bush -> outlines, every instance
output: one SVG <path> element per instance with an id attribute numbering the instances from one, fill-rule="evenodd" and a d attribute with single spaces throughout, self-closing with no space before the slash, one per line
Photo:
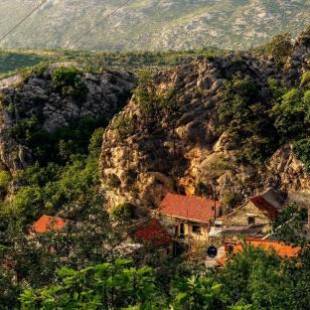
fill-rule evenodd
<path id="1" fill-rule="evenodd" d="M 171 118 L 171 113 L 175 113 L 177 111 L 177 107 L 176 103 L 174 99 L 174 89 L 169 89 L 163 93 L 159 93 L 157 87 L 154 82 L 154 79 L 149 71 L 143 71 L 140 75 L 138 86 L 134 91 L 135 99 L 141 110 L 143 118 L 147 119 L 151 121 L 157 121 L 157 123 L 161 123 L 163 118 L 170 116 Z"/>
<path id="2" fill-rule="evenodd" d="M 304 87 L 310 86 L 310 71 L 306 71 L 308 72 L 304 72 L 301 79 L 301 86 Z"/>
<path id="3" fill-rule="evenodd" d="M 293 47 L 291 35 L 289 33 L 286 33 L 275 36 L 269 45 L 269 49 L 277 64 L 281 64 L 285 63 L 286 59 L 291 55 Z"/>
<path id="4" fill-rule="evenodd" d="M 104 131 L 104 128 L 97 128 L 92 135 L 90 139 L 89 146 L 88 145 L 88 150 L 90 154 L 99 154 L 102 144 L 103 135 Z"/>
<path id="5" fill-rule="evenodd" d="M 6 190 L 12 178 L 9 172 L 7 171 L 1 170 L 0 173 L 0 187 L 2 190 Z"/>
<path id="6" fill-rule="evenodd" d="M 240 95 L 244 97 L 248 97 L 249 98 L 257 96 L 258 91 L 257 86 L 251 78 L 247 76 L 243 79 L 237 79 L 233 80 L 233 89 Z"/>
<path id="7" fill-rule="evenodd" d="M 240 200 L 241 196 L 233 192 L 225 192 L 222 198 L 222 203 L 224 206 L 230 208 L 228 209 L 234 208 L 241 199 Z"/>
<path id="8" fill-rule="evenodd" d="M 306 168 L 309 173 L 310 171 L 310 139 L 306 138 L 305 138 L 295 142 L 293 146 L 294 151 L 299 159 L 302 161 Z"/>
<path id="9" fill-rule="evenodd" d="M 78 271 L 68 268 L 63 268 L 58 271 L 58 275 L 59 279 L 58 283 L 39 289 L 26 288 L 21 296 L 22 309 L 103 309 L 157 309 L 151 306 L 155 304 L 160 295 L 155 283 L 155 278 L 153 270 L 148 267 L 134 268 L 131 261 L 123 260 L 117 260 L 112 263 L 103 263 L 99 265 L 90 266 L 84 269 Z"/>
<path id="10" fill-rule="evenodd" d="M 134 218 L 135 214 L 135 206 L 129 203 L 124 203 L 114 207 L 111 212 L 111 216 L 113 220 L 118 221 L 124 222 L 129 221 Z"/>
<path id="11" fill-rule="evenodd" d="M 71 96 L 76 99 L 80 101 L 85 100 L 88 92 L 88 89 L 86 85 L 82 80 L 81 73 L 77 68 L 73 67 L 60 67 L 53 70 L 52 75 L 52 80 L 56 88 L 61 91 L 62 95 L 66 95 Z"/>
<path id="12" fill-rule="evenodd" d="M 305 92 L 303 97 L 303 101 L 304 103 L 308 108 L 310 111 L 310 90 L 309 90 Z M 310 119 L 310 116 L 307 117 Z"/>
<path id="13" fill-rule="evenodd" d="M 301 90 L 294 88 L 285 93 L 282 97 L 280 102 L 274 105 L 272 109 L 272 114 L 275 118 L 274 124 L 279 133 L 287 143 L 287 139 L 302 137 L 305 130 L 307 128 L 306 123 L 308 120 L 306 119 L 307 113 L 304 112 L 308 111 L 303 102 Z"/>
<path id="14" fill-rule="evenodd" d="M 115 117 L 112 124 L 112 128 L 117 131 L 118 135 L 121 139 L 124 139 L 129 136 L 133 134 L 135 130 L 135 126 L 134 122 L 130 116 L 127 116 L 123 114 L 119 114 L 116 118 Z"/>

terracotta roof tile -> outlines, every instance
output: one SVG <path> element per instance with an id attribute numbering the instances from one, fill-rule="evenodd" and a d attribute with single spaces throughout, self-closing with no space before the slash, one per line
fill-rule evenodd
<path id="1" fill-rule="evenodd" d="M 290 245 L 286 245 L 285 243 L 277 241 L 269 240 L 265 240 L 254 238 L 246 238 L 246 243 L 254 247 L 260 248 L 265 250 L 268 251 L 275 251 L 277 255 L 283 258 L 288 257 L 286 258 L 296 257 L 300 253 L 301 249 L 300 247 L 294 247 Z M 239 244 L 239 249 L 241 244 Z M 238 250 L 235 247 L 236 251 Z"/>
<path id="2" fill-rule="evenodd" d="M 152 219 L 151 221 L 146 224 L 143 225 L 136 230 L 134 235 L 136 239 L 141 241 L 144 242 L 148 242 L 153 244 L 157 246 L 162 246 L 170 244 L 172 240 L 169 234 L 168 233 L 156 219 Z"/>
<path id="3" fill-rule="evenodd" d="M 220 208 L 219 202 L 214 200 L 209 199 L 195 196 L 186 196 L 168 193 L 163 200 L 160 205 L 159 212 L 164 215 L 182 219 L 186 219 L 194 222 L 207 223 L 211 220 L 215 218 L 216 209 Z"/>
<path id="4" fill-rule="evenodd" d="M 32 226 L 32 231 L 38 233 L 44 233 L 54 231 L 58 231 L 62 230 L 65 226 L 65 220 L 59 217 L 51 217 L 53 216 L 42 215 Z"/>
<path id="5" fill-rule="evenodd" d="M 301 247 L 295 247 L 287 245 L 282 242 L 269 240 L 264 240 L 257 238 L 247 238 L 245 241 L 246 244 L 251 246 L 255 248 L 259 248 L 268 251 L 272 251 L 276 253 L 279 257 L 284 258 L 290 258 L 297 257 L 301 251 Z M 243 251 L 244 244 L 240 242 L 237 243 L 233 242 L 225 242 L 225 255 L 217 260 L 218 266 L 224 266 L 227 262 L 229 258 L 229 254 L 235 255 Z"/>
<path id="6" fill-rule="evenodd" d="M 294 246 L 284 244 L 283 242 L 270 240 L 264 240 L 256 238 L 247 238 L 245 241 L 246 244 L 256 248 L 260 248 L 266 251 L 273 251 L 279 256 L 283 258 L 287 258 L 296 257 L 300 253 L 301 249 L 300 247 L 292 247 Z M 233 246 L 233 253 L 236 254 L 242 251 L 244 246 L 245 245 L 240 242 Z"/>

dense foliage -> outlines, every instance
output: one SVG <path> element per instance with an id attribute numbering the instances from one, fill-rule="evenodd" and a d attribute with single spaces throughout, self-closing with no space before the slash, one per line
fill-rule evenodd
<path id="1" fill-rule="evenodd" d="M 206 272 L 198 274 L 186 275 L 179 273 L 175 274 L 170 284 L 170 292 L 163 291 L 163 283 L 156 277 L 153 269 L 149 267 L 135 268 L 130 261 L 117 260 L 112 263 L 105 263 L 93 266 L 77 271 L 72 269 L 64 268 L 59 271 L 57 283 L 38 289 L 26 288 L 21 296 L 22 309 L 86 309 L 134 309 L 182 309 L 187 310 L 210 309 L 289 309 L 306 309 L 310 294 L 307 279 L 310 275 L 309 264 L 309 249 L 305 250 L 301 257 L 292 261 L 283 261 L 272 252 L 268 253 L 251 247 L 246 247 L 243 252 L 237 255 L 222 269 L 215 274 Z M 300 298 L 295 298 L 298 293 Z"/>

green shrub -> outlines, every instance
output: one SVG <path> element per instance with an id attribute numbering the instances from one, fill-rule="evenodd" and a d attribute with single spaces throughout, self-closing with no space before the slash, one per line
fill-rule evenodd
<path id="1" fill-rule="evenodd" d="M 135 130 L 135 125 L 133 119 L 129 116 L 127 116 L 123 114 L 120 114 L 113 119 L 112 128 L 113 129 L 117 131 L 118 135 L 121 139 L 124 139 L 129 136 L 133 134 Z"/>
<path id="2" fill-rule="evenodd" d="M 306 90 L 308 91 L 305 91 L 303 98 L 303 101 L 305 105 L 310 107 L 310 90 Z M 310 117 L 309 118 L 310 120 Z"/>
<path id="3" fill-rule="evenodd" d="M 306 71 L 308 72 L 304 72 L 301 79 L 301 86 L 303 87 L 310 86 L 310 71 Z"/>
<path id="4" fill-rule="evenodd" d="M 88 150 L 90 154 L 99 154 L 102 144 L 104 129 L 105 128 L 97 128 L 93 133 L 90 139 Z"/>
<path id="5" fill-rule="evenodd" d="M 293 146 L 294 151 L 299 159 L 302 161 L 306 168 L 309 173 L 310 171 L 310 139 L 306 138 L 305 138 L 295 142 Z"/>
<path id="6" fill-rule="evenodd" d="M 134 92 L 136 102 L 139 106 L 142 113 L 142 117 L 151 121 L 156 121 L 160 124 L 163 118 L 169 116 L 177 111 L 177 107 L 176 103 L 174 99 L 174 89 L 169 89 L 162 93 L 158 93 L 158 87 L 155 85 L 153 75 L 148 71 L 143 71 L 140 74 L 139 82 L 137 87 Z"/>
<path id="7" fill-rule="evenodd" d="M 225 207 L 232 208 L 236 206 L 239 201 L 240 203 L 240 197 L 237 193 L 231 192 L 225 192 L 222 198 L 222 203 Z"/>
<path id="8" fill-rule="evenodd" d="M 71 96 L 79 101 L 85 100 L 88 92 L 88 89 L 86 85 L 82 80 L 81 76 L 82 74 L 77 68 L 73 67 L 60 67 L 52 70 L 52 80 L 56 88 L 59 89 L 64 96 Z"/>
<path id="9" fill-rule="evenodd" d="M 59 67 L 53 70 L 52 73 L 52 79 L 56 86 L 68 85 L 69 86 L 75 86 L 76 82 L 80 79 L 81 72 L 76 68 L 71 66 L 72 67 Z"/>
<path id="10" fill-rule="evenodd" d="M 293 47 L 291 35 L 288 33 L 283 33 L 285 34 L 280 34 L 274 37 L 269 45 L 269 50 L 274 58 L 277 64 L 280 65 L 284 63 L 285 63 L 286 59 L 291 55 Z"/>
<path id="11" fill-rule="evenodd" d="M 57 284 L 52 284 L 41 289 L 36 289 L 26 288 L 21 296 L 22 309 L 91 309 L 95 310 L 120 309 L 160 309 L 152 307 L 156 302 L 159 297 L 159 290 L 156 286 L 154 271 L 150 267 L 135 268 L 131 261 L 123 260 L 119 259 L 112 263 L 103 263 L 99 265 L 90 266 L 84 269 L 77 271 L 70 268 L 63 268 L 58 271 L 59 280 Z"/>
<path id="12" fill-rule="evenodd" d="M 132 220 L 135 215 L 135 206 L 129 203 L 124 203 L 114 207 L 111 211 L 111 216 L 113 220 L 117 221 L 126 222 Z"/>
<path id="13" fill-rule="evenodd" d="M 7 171 L 1 170 L 0 173 L 0 188 L 4 190 L 6 190 L 12 178 L 9 172 Z"/>
<path id="14" fill-rule="evenodd" d="M 232 86 L 234 91 L 236 92 L 243 97 L 247 97 L 249 98 L 257 96 L 258 90 L 257 86 L 251 78 L 247 76 L 243 79 L 238 79 L 238 78 L 233 80 L 233 84 Z"/>
<path id="15" fill-rule="evenodd" d="M 307 118 L 309 108 L 305 106 L 303 100 L 301 91 L 295 88 L 292 88 L 283 95 L 280 102 L 274 105 L 272 109 L 272 114 L 275 119 L 274 123 L 277 130 L 281 137 L 287 142 L 288 139 L 297 138 L 302 136 L 307 126 L 305 126 L 308 121 Z"/>

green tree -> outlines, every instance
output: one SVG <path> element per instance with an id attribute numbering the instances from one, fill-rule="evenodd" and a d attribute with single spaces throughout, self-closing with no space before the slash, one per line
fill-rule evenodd
<path id="1" fill-rule="evenodd" d="M 189 278 L 181 278 L 175 281 L 175 285 L 173 289 L 173 299 L 172 304 L 174 309 L 190 310 L 211 309 L 224 309 L 223 305 L 224 307 L 222 292 L 222 285 L 214 281 L 211 277 L 203 276 L 193 276 Z"/>
<path id="2" fill-rule="evenodd" d="M 156 298 L 160 297 L 156 288 L 154 275 L 152 269 L 144 267 L 138 269 L 131 266 L 132 262 L 125 260 L 117 260 L 113 263 L 105 263 L 88 267 L 78 271 L 67 268 L 63 268 L 59 270 L 57 283 L 43 288 L 37 289 L 28 288 L 24 290 L 21 296 L 22 309 L 73 309 L 133 309 L 134 306 L 138 309 L 156 309 L 150 305 L 157 305 Z"/>

